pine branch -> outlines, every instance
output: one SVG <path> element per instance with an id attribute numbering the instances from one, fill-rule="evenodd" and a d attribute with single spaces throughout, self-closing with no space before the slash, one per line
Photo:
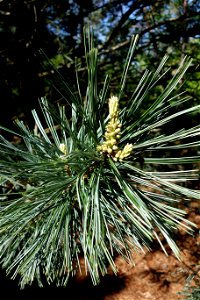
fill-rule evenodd
<path id="1" fill-rule="evenodd" d="M 146 71 L 137 86 L 125 108 L 121 109 L 120 101 L 124 96 L 129 69 L 133 53 L 136 47 L 136 38 L 132 40 L 119 86 L 115 96 L 109 94 L 109 77 L 106 77 L 102 90 L 98 91 L 98 80 L 97 75 L 98 59 L 97 50 L 93 45 L 93 39 L 91 30 L 85 30 L 85 44 L 88 81 L 85 94 L 81 95 L 77 71 L 78 96 L 75 96 L 69 84 L 65 83 L 66 91 L 66 106 L 52 107 L 45 98 L 40 99 L 40 105 L 43 116 L 43 122 L 34 109 L 32 113 L 36 127 L 32 130 L 20 121 L 15 121 L 19 130 L 13 131 L 0 126 L 2 132 L 7 131 L 20 137 L 24 142 L 16 146 L 0 135 L 0 183 L 2 192 L 0 212 L 0 264 L 13 279 L 19 274 L 21 288 L 35 280 L 42 286 L 44 276 L 50 285 L 53 281 L 58 285 L 65 286 L 70 276 L 74 276 L 79 269 L 79 261 L 82 256 L 85 261 L 85 267 L 94 284 L 98 284 L 110 265 L 114 273 L 117 273 L 115 258 L 118 253 L 131 262 L 131 251 L 149 250 L 156 239 L 165 253 L 164 239 L 179 259 L 179 250 L 174 240 L 174 235 L 180 227 L 190 233 L 195 225 L 186 219 L 186 212 L 180 208 L 180 202 L 195 198 L 200 199 L 199 191 L 189 189 L 185 186 L 189 180 L 198 180 L 198 169 L 192 165 L 199 161 L 199 155 L 180 156 L 180 152 L 183 148 L 187 150 L 199 146 L 200 127 L 176 129 L 170 134 L 164 133 L 164 126 L 175 120 L 180 116 L 199 112 L 200 106 L 181 109 L 182 104 L 191 101 L 177 88 L 191 62 L 186 56 L 172 78 L 152 104 L 145 111 L 141 110 L 142 101 L 150 95 L 152 90 L 167 73 L 165 66 L 167 59 L 165 55 L 155 72 Z M 108 99 L 108 111 L 104 109 Z M 182 170 L 176 169 L 181 164 Z M 58 74 L 58 78 L 62 81 L 62 77 Z M 167 155 L 171 149 L 171 156 Z M 132 118 L 137 114 L 137 119 Z"/>

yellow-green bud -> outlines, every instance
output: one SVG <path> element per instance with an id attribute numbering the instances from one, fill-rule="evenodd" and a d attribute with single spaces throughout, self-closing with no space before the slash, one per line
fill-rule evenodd
<path id="1" fill-rule="evenodd" d="M 122 150 L 118 150 L 118 146 L 119 140 L 121 136 L 121 130 L 122 124 L 120 123 L 119 116 L 119 101 L 118 97 L 114 96 L 112 96 L 109 100 L 109 116 L 110 120 L 106 126 L 105 136 L 105 140 L 101 145 L 97 146 L 97 150 L 106 154 L 110 157 L 115 161 L 122 161 L 122 160 L 130 155 L 133 149 L 133 145 L 131 144 L 126 144 Z"/>
<path id="2" fill-rule="evenodd" d="M 114 145 L 117 143 L 116 139 L 111 139 L 110 142 L 113 146 Z"/>
<path id="3" fill-rule="evenodd" d="M 121 156 L 122 151 L 120 149 L 115 155 L 116 158 L 119 158 L 120 154 Z"/>
<path id="4" fill-rule="evenodd" d="M 67 146 L 63 143 L 61 143 L 59 147 L 60 151 L 65 155 L 67 155 Z"/>
<path id="5" fill-rule="evenodd" d="M 128 143 L 127 143 L 123 149 L 121 154 L 120 157 L 122 159 L 129 156 L 131 153 L 133 149 L 133 145 Z"/>
<path id="6" fill-rule="evenodd" d="M 103 146 L 102 145 L 98 145 L 97 147 L 97 151 L 102 151 L 103 150 Z"/>
<path id="7" fill-rule="evenodd" d="M 116 128 L 118 129 L 115 129 L 115 133 L 120 133 L 121 129 L 120 131 L 120 128 Z"/>
<path id="8" fill-rule="evenodd" d="M 118 148 L 119 147 L 115 145 L 111 148 L 114 150 L 117 150 Z"/>
<path id="9" fill-rule="evenodd" d="M 112 152 L 112 148 L 108 148 L 107 151 L 110 155 Z"/>
<path id="10" fill-rule="evenodd" d="M 112 119 L 113 116 L 117 116 L 118 115 L 118 111 L 119 101 L 118 97 L 114 96 L 112 96 L 109 100 L 109 114 Z"/>
<path id="11" fill-rule="evenodd" d="M 107 151 L 107 146 L 103 144 L 102 147 L 102 151 L 105 152 Z"/>

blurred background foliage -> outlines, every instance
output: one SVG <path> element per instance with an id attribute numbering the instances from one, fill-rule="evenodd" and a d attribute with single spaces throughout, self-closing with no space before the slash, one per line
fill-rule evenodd
<path id="1" fill-rule="evenodd" d="M 100 64 L 98 78 L 99 88 L 103 82 L 106 74 L 111 74 L 111 92 L 117 91 L 122 73 L 123 66 L 130 44 L 131 37 L 139 33 L 139 41 L 130 72 L 124 101 L 134 89 L 146 68 L 154 70 L 158 65 L 165 53 L 170 54 L 169 64 L 174 72 L 181 60 L 186 54 L 193 58 L 193 64 L 188 71 L 183 85 L 190 95 L 195 104 L 199 103 L 200 91 L 200 70 L 199 66 L 200 54 L 199 50 L 200 42 L 200 2 L 196 0 L 178 0 L 168 1 L 156 0 L 152 1 L 142 0 L 56 0 L 0 0 L 0 95 L 1 99 L 0 124 L 12 128 L 12 121 L 16 116 L 31 122 L 30 111 L 38 106 L 38 98 L 46 95 L 50 101 L 60 101 L 64 92 L 58 92 L 53 88 L 57 75 L 50 62 L 58 69 L 61 76 L 72 86 L 76 86 L 75 66 L 77 66 L 80 80 L 80 87 L 84 90 L 87 77 L 83 58 L 84 54 L 83 27 L 88 24 L 93 26 L 96 46 L 98 47 Z M 59 80 L 57 88 L 62 91 L 62 82 Z M 146 99 L 150 101 L 154 99 L 158 90 L 155 89 L 152 99 Z M 162 80 L 161 85 L 156 88 L 162 90 Z M 162 78 L 166 81 L 169 78 Z"/>

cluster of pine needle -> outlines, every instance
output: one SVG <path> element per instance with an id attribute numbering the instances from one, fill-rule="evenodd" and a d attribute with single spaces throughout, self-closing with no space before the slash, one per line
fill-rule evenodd
<path id="1" fill-rule="evenodd" d="M 64 83 L 67 92 L 66 105 L 51 108 L 46 98 L 39 99 L 43 117 L 42 121 L 36 111 L 32 110 L 36 131 L 30 128 L 20 120 L 16 121 L 18 129 L 14 131 L 1 127 L 0 146 L 0 182 L 2 191 L 0 206 L 0 264 L 12 278 L 20 278 L 21 288 L 36 280 L 41 287 L 44 279 L 49 283 L 65 286 L 70 276 L 74 276 L 79 269 L 80 257 L 84 259 L 86 269 L 94 284 L 98 284 L 102 276 L 106 274 L 109 265 L 116 274 L 115 255 L 122 255 L 126 260 L 131 261 L 133 251 L 149 250 L 156 239 L 166 253 L 163 238 L 178 258 L 179 250 L 174 240 L 174 234 L 180 227 L 191 233 L 194 225 L 187 220 L 185 211 L 179 208 L 179 202 L 193 198 L 200 199 L 200 193 L 184 186 L 185 182 L 198 178 L 198 170 L 187 169 L 187 163 L 190 165 L 198 160 L 198 156 L 184 157 L 177 155 L 181 150 L 199 146 L 200 125 L 168 133 L 155 134 L 164 126 L 184 115 L 199 112 L 200 105 L 182 109 L 184 103 L 189 103 L 190 97 L 176 89 L 191 63 L 191 58 L 184 57 L 179 67 L 155 100 L 145 111 L 140 109 L 144 99 L 148 97 L 159 82 L 169 71 L 165 67 L 169 57 L 165 55 L 155 71 L 145 71 L 132 95 L 123 108 L 120 103 L 125 91 L 128 71 L 136 44 L 137 36 L 132 39 L 121 80 L 114 96 L 109 93 L 109 80 L 106 76 L 102 89 L 98 90 L 97 68 L 98 64 L 98 50 L 94 47 L 90 29 L 85 30 L 85 42 L 88 82 L 84 92 L 81 92 L 78 84 L 78 93 L 73 93 L 68 84 Z M 18 146 L 4 138 L 4 130 L 19 136 L 24 143 Z M 161 171 L 161 167 L 186 164 L 182 170 Z M 69 103 L 72 108 L 69 115 Z M 141 155 L 143 160 L 141 165 Z"/>

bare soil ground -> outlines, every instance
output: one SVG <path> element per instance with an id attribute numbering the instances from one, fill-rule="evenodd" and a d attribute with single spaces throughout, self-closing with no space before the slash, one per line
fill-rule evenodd
<path id="1" fill-rule="evenodd" d="M 8 298 L 22 299 L 42 297 L 46 298 L 51 296 L 68 300 L 176 300 L 182 298 L 178 294 L 184 287 L 186 278 L 196 267 L 200 260 L 200 238 L 199 234 L 200 224 L 200 202 L 191 202 L 188 208 L 188 218 L 199 227 L 194 231 L 193 237 L 181 231 L 176 235 L 176 241 L 181 250 L 181 262 L 168 250 L 168 256 L 165 255 L 157 244 L 151 252 L 138 254 L 132 253 L 135 261 L 135 267 L 128 264 L 120 257 L 116 258 L 116 263 L 119 270 L 118 277 L 110 273 L 104 277 L 99 285 L 94 287 L 89 278 L 79 278 L 69 284 L 66 288 L 46 287 L 42 289 L 34 286 L 29 287 L 24 290 L 20 290 L 16 283 L 11 281 L 5 277 L 5 274 L 0 276 L 0 288 L 2 293 Z"/>

